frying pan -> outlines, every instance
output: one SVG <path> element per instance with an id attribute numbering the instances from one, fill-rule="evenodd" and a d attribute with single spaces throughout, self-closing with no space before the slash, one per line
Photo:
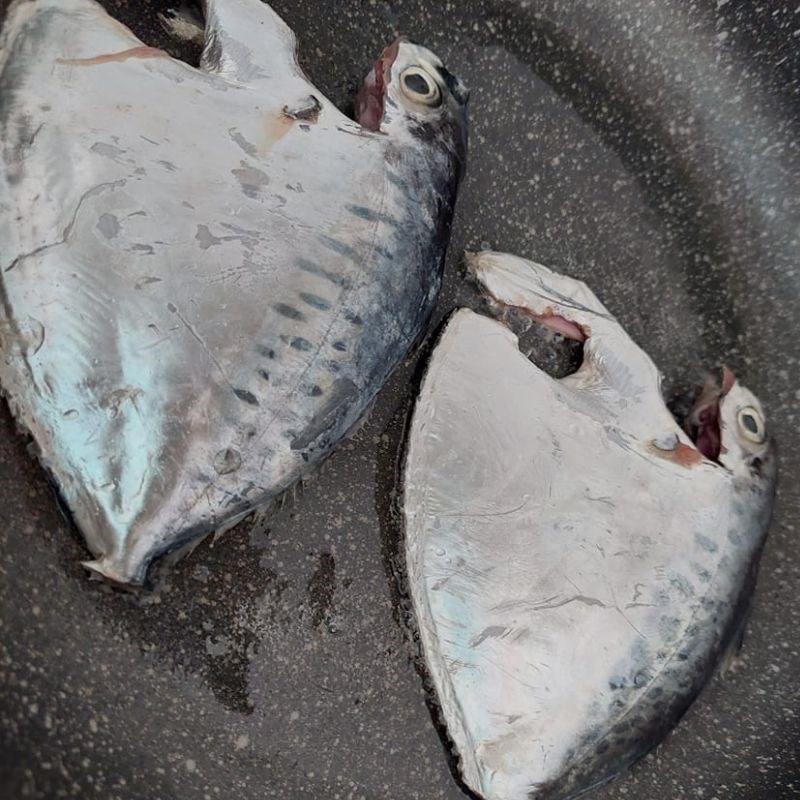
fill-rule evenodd
<path id="1" fill-rule="evenodd" d="M 800 609 L 798 385 L 800 180 L 800 18 L 791 4 L 723 0 L 694 5 L 666 0 L 423 2 L 416 0 L 277 0 L 272 4 L 298 34 L 303 64 L 314 83 L 345 109 L 371 62 L 398 30 L 429 46 L 472 88 L 470 172 L 462 192 L 443 292 L 430 334 L 455 306 L 477 304 L 460 271 L 461 251 L 489 245 L 534 259 L 587 280 L 663 371 L 668 395 L 683 394 L 723 360 L 763 399 L 781 452 L 781 489 L 742 655 L 725 677 L 715 677 L 666 742 L 632 769 L 589 795 L 594 800 L 664 797 L 725 800 L 800 797 Z M 88 581 L 78 564 L 86 552 L 3 404 L 0 414 L 0 688 L 0 794 L 4 797 L 201 798 L 406 798 L 457 800 L 465 796 L 419 667 L 402 581 L 402 544 L 396 509 L 396 471 L 404 427 L 429 347 L 424 343 L 392 377 L 362 428 L 294 498 L 197 550 L 170 570 L 157 593 L 137 597 Z M 155 16 L 169 5 L 161 0 L 103 0 L 103 4 L 147 43 L 192 61 L 198 55 L 167 40 Z"/>

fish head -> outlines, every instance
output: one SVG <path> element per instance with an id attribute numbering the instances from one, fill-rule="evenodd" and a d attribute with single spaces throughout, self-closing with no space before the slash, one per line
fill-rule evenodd
<path id="1" fill-rule="evenodd" d="M 759 399 L 747 388 L 740 383 L 730 369 L 723 367 L 720 381 L 710 377 L 699 393 L 687 419 L 685 427 L 700 452 L 707 458 L 720 464 L 737 476 L 748 477 L 770 483 L 774 483 L 776 455 L 774 442 L 769 433 L 765 414 Z"/>
<path id="2" fill-rule="evenodd" d="M 436 140 L 446 145 L 465 161 L 467 140 L 467 109 L 469 91 L 459 79 L 447 70 L 440 59 L 431 51 L 401 37 L 385 49 L 362 84 L 358 99 L 357 119 L 364 129 L 397 137 L 407 134 L 429 141 Z"/>

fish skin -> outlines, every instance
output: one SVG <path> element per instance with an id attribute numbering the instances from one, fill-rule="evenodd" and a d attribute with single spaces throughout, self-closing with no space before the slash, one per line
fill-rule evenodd
<path id="1" fill-rule="evenodd" d="M 409 105 L 398 80 L 404 68 L 421 60 L 438 65 L 436 55 L 408 42 L 398 42 L 379 132 L 368 132 L 342 114 L 307 80 L 297 65 L 294 34 L 269 7 L 255 0 L 206 0 L 206 42 L 200 70 L 147 47 L 92 0 L 18 0 L 9 9 L 0 40 L 0 384 L 19 425 L 33 436 L 42 465 L 52 474 L 94 557 L 88 567 L 119 583 L 143 584 L 152 560 L 233 523 L 281 493 L 326 456 L 353 426 L 423 328 L 438 294 L 456 196 L 466 157 L 466 95 L 449 91 L 441 78 L 442 102 L 435 109 Z"/>
<path id="2" fill-rule="evenodd" d="M 471 269 L 492 301 L 544 318 L 554 314 L 578 325 L 587 335 L 581 369 L 560 381 L 548 377 L 519 352 L 515 335 L 499 322 L 462 308 L 451 316 L 434 351 L 413 416 L 405 459 L 403 504 L 408 584 L 425 660 L 465 784 L 486 800 L 565 800 L 610 779 L 657 744 L 677 722 L 742 634 L 774 501 L 777 467 L 774 442 L 746 442 L 735 425 L 739 409 L 750 405 L 763 415 L 758 399 L 736 381 L 721 401 L 723 449 L 719 464 L 684 454 L 693 444 L 668 411 L 660 394 L 658 369 L 584 284 L 512 255 L 485 253 L 467 257 Z"/>

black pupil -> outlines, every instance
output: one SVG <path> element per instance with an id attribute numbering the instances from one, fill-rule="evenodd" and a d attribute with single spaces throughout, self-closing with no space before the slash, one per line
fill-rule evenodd
<path id="1" fill-rule="evenodd" d="M 759 434 L 759 426 L 756 420 L 752 414 L 744 414 L 742 418 L 743 423 L 745 427 L 750 433 L 755 434 Z"/>
<path id="2" fill-rule="evenodd" d="M 418 73 L 413 73 L 405 76 L 404 80 L 406 88 L 415 93 L 420 95 L 427 96 L 431 91 L 429 82 L 424 76 Z"/>

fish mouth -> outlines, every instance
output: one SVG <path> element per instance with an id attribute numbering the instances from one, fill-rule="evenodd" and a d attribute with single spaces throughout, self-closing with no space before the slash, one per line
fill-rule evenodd
<path id="1" fill-rule="evenodd" d="M 384 108 L 386 92 L 389 82 L 391 69 L 398 55 L 400 44 L 406 40 L 405 36 L 400 36 L 384 50 L 363 82 L 358 94 L 356 120 L 363 129 L 374 132 L 379 132 L 384 113 Z"/>
<path id="2" fill-rule="evenodd" d="M 720 422 L 720 403 L 733 386 L 735 382 L 735 375 L 728 367 L 722 366 L 720 380 L 710 377 L 700 389 L 684 424 L 684 428 L 700 453 L 709 460 L 718 462 L 722 450 Z"/>

